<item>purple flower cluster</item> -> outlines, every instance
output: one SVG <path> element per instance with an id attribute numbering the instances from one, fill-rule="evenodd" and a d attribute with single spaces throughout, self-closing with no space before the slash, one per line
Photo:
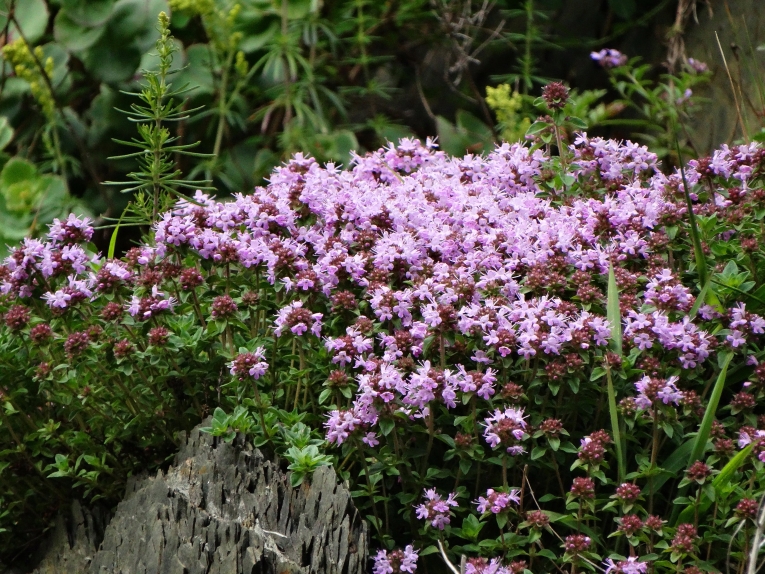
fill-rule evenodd
<path id="1" fill-rule="evenodd" d="M 467 574 L 514 574 L 513 570 L 503 565 L 499 558 L 493 558 L 489 560 L 486 558 L 471 558 L 466 561 L 464 573 Z"/>
<path id="2" fill-rule="evenodd" d="M 499 514 L 510 508 L 511 503 L 520 504 L 519 489 L 513 489 L 509 492 L 499 492 L 492 489 L 488 489 L 485 497 L 479 497 L 476 502 L 478 512 L 483 513 L 490 512 L 494 514 Z"/>
<path id="3" fill-rule="evenodd" d="M 680 377 L 674 376 L 664 381 L 645 376 L 635 383 L 635 387 L 639 393 L 635 400 L 637 407 L 641 409 L 647 410 L 660 403 L 678 405 L 683 396 L 676 385 Z"/>
<path id="4" fill-rule="evenodd" d="M 265 359 L 265 348 L 259 347 L 253 352 L 241 353 L 237 355 L 230 365 L 230 374 L 243 381 L 248 379 L 257 380 L 263 376 L 267 371 L 269 366 Z"/>
<path id="5" fill-rule="evenodd" d="M 598 62 L 605 68 L 611 68 L 621 66 L 627 63 L 627 57 L 616 49 L 603 49 L 598 52 L 592 52 L 591 57 L 593 60 Z"/>
<path id="6" fill-rule="evenodd" d="M 646 574 L 649 566 L 649 562 L 640 562 L 637 556 L 630 556 L 626 560 L 614 562 L 614 560 L 609 558 L 605 560 L 604 564 L 605 568 L 605 574 Z"/>
<path id="7" fill-rule="evenodd" d="M 415 572 L 417 568 L 418 551 L 414 550 L 413 545 L 408 545 L 402 550 L 398 549 L 390 552 L 380 549 L 374 557 L 373 574 L 398 574 L 402 572 L 406 572 L 411 574 Z"/>
<path id="8" fill-rule="evenodd" d="M 524 453 L 525 450 L 520 443 L 530 437 L 525 431 L 527 424 L 523 415 L 523 409 L 510 407 L 503 411 L 498 409 L 494 411 L 493 415 L 488 417 L 484 420 L 485 424 L 484 437 L 487 442 L 493 449 L 499 447 L 505 448 L 508 453 L 514 456 Z"/>
<path id="9" fill-rule="evenodd" d="M 445 500 L 433 488 L 425 490 L 424 497 L 426 501 L 415 508 L 417 518 L 421 520 L 426 520 L 435 528 L 442 530 L 450 523 L 450 508 L 459 506 L 455 499 L 457 493 L 451 492 Z"/>
<path id="10" fill-rule="evenodd" d="M 332 373 L 312 421 L 323 420 L 327 443 L 363 453 L 385 441 L 390 452 L 417 447 L 418 432 L 430 437 L 422 468 L 448 443 L 448 455 L 469 458 L 486 444 L 501 454 L 492 460 L 507 463 L 507 456 L 556 452 L 554 462 L 574 452 L 561 423 L 568 406 L 559 398 L 554 420 L 537 416 L 532 399 L 578 392 L 593 366 L 604 364 L 646 373 L 634 383 L 637 396 L 624 398 L 620 407 L 627 418 L 642 410 L 699 412 L 704 400 L 693 390 L 717 345 L 757 361 L 765 320 L 741 303 L 727 310 L 710 304 L 689 315 L 695 301 L 688 277 L 665 255 L 671 228 L 688 217 L 681 175 L 659 172 L 656 156 L 640 145 L 578 134 L 569 149 L 569 170 L 579 194 L 571 196 L 550 177 L 550 158 L 543 150 L 503 144 L 484 157 L 452 158 L 412 139 L 355 159 L 346 172 L 299 155 L 275 171 L 268 186 L 223 203 L 198 191 L 193 202 L 181 201 L 155 225 L 155 241 L 131 250 L 123 261 L 106 260 L 88 250 L 92 229 L 85 218 L 54 222 L 48 240 L 26 239 L 0 266 L 3 324 L 16 337 L 29 337 L 31 350 L 48 351 L 58 341 L 72 363 L 110 352 L 120 363 L 131 356 L 160 352 L 143 344 L 143 335 L 153 347 L 176 346 L 184 326 L 183 317 L 167 317 L 181 309 L 189 321 L 212 319 L 205 337 L 226 322 L 219 342 L 232 377 L 245 383 L 260 380 L 270 368 L 264 348 L 236 353 L 233 348 L 272 330 L 275 356 L 270 366 L 279 373 L 279 352 L 291 343 Z M 718 149 L 712 156 L 692 162 L 685 175 L 695 191 L 713 197 L 703 205 L 695 194 L 691 199 L 700 214 L 735 212 L 746 198 L 765 199 L 749 186 L 765 162 L 765 154 L 758 144 Z M 611 470 L 608 433 L 579 428 L 571 432 L 581 444 L 575 455 L 589 476 L 574 478 L 568 497 L 585 507 L 600 499 L 593 478 Z M 428 487 L 415 515 L 439 531 L 449 526 L 458 493 L 443 495 Z M 609 270 L 613 268 L 621 305 L 624 358 L 607 351 L 613 329 L 604 312 Z M 33 313 L 37 306 L 55 318 L 85 315 L 84 300 L 101 306 L 92 316 L 107 321 L 98 333 L 85 324 L 64 332 L 55 321 L 48 327 Z M 403 550 L 378 552 L 374 573 L 414 572 L 418 554 L 410 545 Z M 501 515 L 519 503 L 519 492 L 489 488 L 475 503 L 479 512 Z M 765 432 L 738 424 L 740 448 L 755 443 L 755 455 L 765 461 Z M 732 403 L 754 425 L 761 388 L 738 394 Z M 589 555 L 592 539 L 578 533 L 565 539 L 566 560 Z M 489 560 L 468 562 L 465 571 L 513 574 L 520 567 Z M 640 486 L 625 483 L 615 492 L 620 506 L 639 505 Z M 644 574 L 645 564 L 632 559 L 608 564 L 609 572 Z M 621 66 L 623 55 L 607 50 L 597 54 L 603 65 Z M 49 376 L 56 353 L 40 356 L 39 376 Z M 313 387 L 288 388 L 290 409 Z M 637 515 L 619 524 L 624 532 L 636 533 L 643 521 Z M 548 515 L 529 513 L 529 524 L 550 524 Z M 464 418 L 463 428 L 449 428 L 449 415 Z M 722 177 L 736 184 L 729 189 L 716 185 Z"/>

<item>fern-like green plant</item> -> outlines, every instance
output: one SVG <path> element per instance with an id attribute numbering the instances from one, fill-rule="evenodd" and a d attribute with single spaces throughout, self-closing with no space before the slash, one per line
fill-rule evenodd
<path id="1" fill-rule="evenodd" d="M 114 141 L 137 149 L 135 152 L 111 158 L 116 159 L 135 158 L 138 163 L 138 170 L 127 174 L 132 181 L 126 182 L 107 182 L 111 185 L 128 185 L 122 193 L 134 193 L 134 198 L 129 207 L 131 213 L 123 218 L 121 225 L 144 225 L 154 223 L 161 212 L 167 209 L 174 200 L 183 199 L 194 202 L 190 196 L 179 190 L 186 189 L 212 189 L 200 185 L 200 182 L 184 179 L 175 162 L 175 157 L 182 155 L 208 159 L 210 155 L 190 151 L 200 143 L 180 144 L 177 137 L 172 135 L 165 123 L 186 120 L 190 114 L 200 109 L 185 110 L 183 95 L 188 91 L 184 88 L 175 89 L 169 81 L 174 54 L 177 48 L 170 33 L 169 18 L 165 12 L 160 12 L 158 19 L 158 29 L 160 36 L 156 44 L 157 70 L 143 70 L 144 82 L 140 92 L 123 92 L 139 99 L 141 103 L 133 103 L 129 110 L 119 110 L 126 114 L 131 121 L 137 123 L 138 137 L 128 141 L 115 139 Z"/>

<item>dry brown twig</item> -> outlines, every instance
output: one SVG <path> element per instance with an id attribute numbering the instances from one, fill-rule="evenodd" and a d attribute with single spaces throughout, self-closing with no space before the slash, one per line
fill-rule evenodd
<path id="1" fill-rule="evenodd" d="M 684 37 L 685 25 L 692 15 L 694 21 L 698 24 L 698 0 L 678 0 L 678 4 L 676 12 L 675 20 L 668 34 L 668 44 L 666 66 L 671 73 L 675 73 L 678 63 L 686 60 Z M 711 18 L 712 15 L 712 8 L 709 0 L 704 0 Z"/>
<path id="2" fill-rule="evenodd" d="M 445 71 L 446 80 L 455 87 L 461 83 L 463 75 L 470 65 L 480 63 L 477 57 L 484 48 L 500 34 L 505 24 L 505 20 L 501 21 L 478 46 L 474 46 L 478 36 L 495 4 L 487 0 L 483 0 L 479 8 L 474 11 L 473 0 L 430 0 L 434 13 L 450 42 L 454 60 Z"/>

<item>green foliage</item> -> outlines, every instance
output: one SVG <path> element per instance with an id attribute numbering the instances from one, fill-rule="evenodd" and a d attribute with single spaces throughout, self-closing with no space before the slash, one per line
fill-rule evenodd
<path id="1" fill-rule="evenodd" d="M 466 153 L 481 154 L 487 153 L 495 147 L 495 140 L 491 128 L 482 122 L 478 118 L 466 111 L 460 110 L 456 117 L 456 125 L 441 117 L 437 117 L 436 122 L 440 148 L 449 154 L 459 157 Z"/>
<path id="2" fill-rule="evenodd" d="M 61 218 L 74 211 L 82 215 L 90 214 L 88 209 L 80 202 L 71 197 L 66 188 L 66 183 L 61 176 L 40 173 L 35 165 L 22 158 L 15 157 L 8 160 L 0 172 L 0 256 L 8 255 L 6 245 L 15 244 L 25 237 L 46 229 L 55 218 Z M 12 134 L 0 130 L 0 136 L 11 139 Z"/>
<path id="3" fill-rule="evenodd" d="M 186 92 L 186 88 L 174 89 L 168 78 L 172 73 L 173 55 L 177 50 L 169 31 L 169 17 L 161 11 L 158 26 L 160 37 L 156 43 L 156 54 L 150 54 L 158 59 L 156 71 L 146 70 L 144 74 L 145 81 L 139 93 L 129 94 L 140 99 L 141 104 L 131 104 L 130 111 L 126 112 L 130 121 L 136 123 L 139 139 L 117 142 L 139 150 L 113 159 L 133 159 L 137 161 L 139 170 L 127 174 L 137 185 L 122 189 L 123 193 L 135 193 L 135 200 L 128 208 L 134 215 L 127 218 L 126 224 L 155 224 L 159 212 L 167 210 L 171 203 L 179 199 L 194 201 L 178 189 L 206 189 L 197 182 L 181 178 L 181 171 L 177 167 L 178 159 L 185 156 L 203 159 L 211 156 L 190 152 L 200 143 L 184 144 L 178 142 L 179 138 L 172 135 L 166 124 L 170 122 L 181 122 L 189 118 L 188 114 L 198 110 L 186 110 L 186 102 L 180 97 Z M 110 183 L 114 185 L 126 185 L 123 183 Z"/>
<path id="4" fill-rule="evenodd" d="M 212 418 L 212 422 L 210 427 L 202 427 L 200 430 L 217 437 L 223 437 L 225 442 L 230 442 L 235 438 L 237 433 L 246 433 L 253 427 L 254 422 L 248 410 L 241 405 L 238 404 L 231 415 L 226 415 L 223 409 L 217 407 L 214 412 Z"/>
<path id="5" fill-rule="evenodd" d="M 510 84 L 501 84 L 495 88 L 487 87 L 486 104 L 495 112 L 500 131 L 500 138 L 511 143 L 522 141 L 531 124 L 531 119 L 523 114 L 523 97 L 517 92 L 511 92 Z"/>
<path id="6" fill-rule="evenodd" d="M 522 94 L 532 94 L 543 81 L 538 66 L 539 55 L 558 41 L 550 33 L 559 3 L 555 0 L 504 0 L 484 8 L 474 1 L 432 3 L 415 0 L 390 5 L 363 0 L 323 3 L 312 0 L 172 0 L 0 0 L 0 24 L 9 27 L 0 83 L 0 113 L 15 131 L 9 152 L 35 162 L 43 172 L 58 173 L 94 213 L 116 219 L 132 198 L 101 182 L 126 180 L 134 168 L 130 157 L 113 162 L 107 158 L 125 153 L 118 142 L 134 138 L 132 124 L 113 110 L 130 108 L 129 93 L 139 93 L 139 71 L 158 69 L 156 14 L 167 11 L 176 37 L 172 80 L 176 89 L 188 88 L 175 102 L 186 106 L 171 130 L 179 145 L 200 141 L 199 152 L 212 154 L 206 161 L 173 153 L 175 165 L 192 180 L 209 180 L 223 194 L 245 191 L 262 182 L 273 167 L 297 151 L 347 166 L 352 155 L 413 134 L 439 133 L 450 151 L 486 153 L 495 139 L 482 85 L 487 63 L 502 60 L 500 71 L 516 68 L 511 81 Z M 422 87 L 421 99 L 432 102 L 437 111 L 426 125 L 407 109 L 415 86 Z M 527 101 L 519 114 L 520 129 L 507 118 L 498 121 L 515 130 L 504 135 L 514 141 L 522 135 L 525 118 L 534 119 L 535 110 Z M 419 64 L 424 53 L 442 54 L 445 59 Z M 615 9 L 617 26 L 631 11 Z M 188 111 L 205 105 L 205 112 L 191 115 Z M 99 245 L 105 244 L 108 236 L 99 234 Z M 576 111 L 591 125 L 593 120 Z"/>
<path id="7" fill-rule="evenodd" d="M 694 105 L 700 102 L 700 98 L 692 92 L 694 88 L 709 81 L 711 75 L 708 71 L 698 72 L 688 65 L 677 74 L 663 74 L 658 81 L 654 76 L 652 65 L 640 63 L 640 58 L 633 58 L 626 63 L 609 69 L 609 78 L 612 86 L 621 97 L 617 102 L 637 115 L 636 119 L 613 119 L 602 122 L 603 125 L 628 125 L 635 131 L 636 137 L 645 141 L 660 158 L 669 158 L 674 165 L 682 164 L 679 154 L 689 157 L 694 155 L 689 139 L 678 133 L 678 126 L 686 124 L 693 113 Z M 681 149 L 676 151 L 678 136 Z"/>

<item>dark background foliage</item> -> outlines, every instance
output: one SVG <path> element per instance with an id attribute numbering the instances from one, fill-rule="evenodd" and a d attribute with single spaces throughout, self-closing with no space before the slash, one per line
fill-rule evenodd
<path id="1" fill-rule="evenodd" d="M 129 107 L 131 100 L 123 91 L 136 91 L 142 70 L 157 65 L 151 54 L 156 36 L 156 15 L 163 10 L 172 10 L 171 26 L 180 48 L 175 61 L 174 87 L 188 86 L 188 109 L 204 106 L 174 127 L 182 143 L 201 141 L 198 151 L 216 154 L 204 163 L 178 157 L 180 169 L 198 179 L 210 178 L 221 194 L 248 191 L 291 154 L 302 150 L 322 161 L 348 162 L 350 151 L 362 153 L 408 135 L 448 137 L 437 118 L 453 123 L 464 113 L 481 121 L 476 129 L 467 128 L 468 136 L 450 147 L 480 153 L 496 138 L 495 119 L 485 102 L 486 86 L 506 81 L 521 92 L 536 95 L 546 79 L 558 78 L 579 89 L 607 87 L 606 75 L 589 59 L 590 50 L 618 46 L 659 63 L 665 55 L 667 33 L 677 8 L 675 0 L 607 0 L 591 2 L 565 2 L 561 0 L 501 0 L 492 3 L 473 0 L 338 1 L 276 0 L 157 0 L 2 0 L 0 21 L 6 43 L 39 48 L 37 57 L 27 49 L 27 64 L 5 50 L 0 91 L 0 115 L 5 116 L 2 163 L 14 155 L 38 166 L 23 165 L 7 176 L 0 203 L 3 243 L 12 243 L 43 228 L 53 217 L 73 208 L 103 218 L 117 218 L 130 198 L 108 181 L 122 181 L 134 167 L 132 160 L 108 160 L 126 149 L 113 139 L 131 140 L 135 126 L 117 109 Z M 62 176 L 55 186 L 37 181 L 46 172 Z M 99 232 L 95 241 L 105 249 L 110 231 Z M 37 69 L 51 61 L 51 76 L 46 80 Z M 132 237 L 124 232 L 118 247 L 127 248 Z M 10 191 L 5 188 L 20 180 L 23 184 Z M 611 134 L 630 135 L 622 129 Z"/>

